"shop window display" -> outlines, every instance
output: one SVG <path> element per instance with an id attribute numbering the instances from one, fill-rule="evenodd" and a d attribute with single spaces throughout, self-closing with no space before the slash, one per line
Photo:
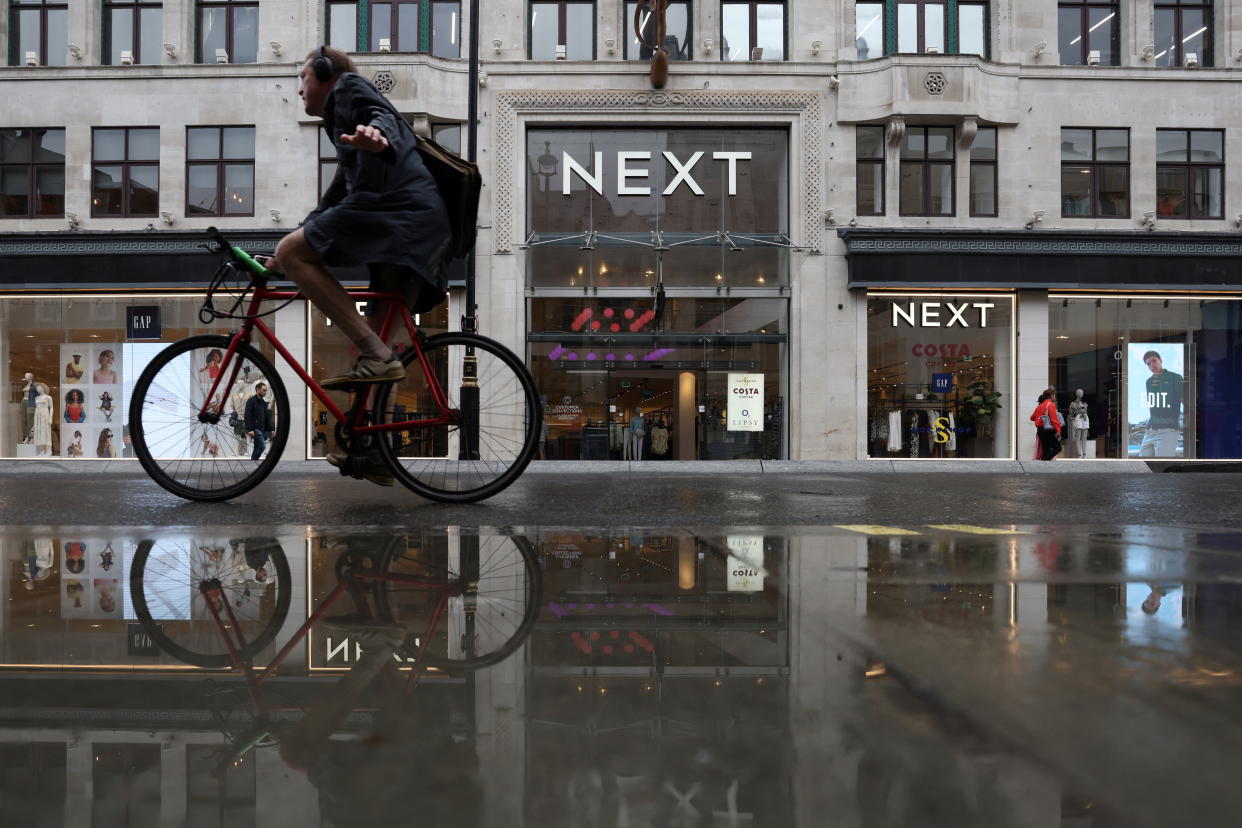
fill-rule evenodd
<path id="1" fill-rule="evenodd" d="M 227 333 L 226 324 L 203 325 L 197 316 L 200 300 L 195 297 L 156 297 L 146 295 L 129 297 L 67 296 L 22 297 L 5 300 L 0 306 L 0 359 L 8 389 L 0 422 L 0 457 L 57 457 L 79 459 L 108 459 L 132 457 L 128 427 L 129 392 L 146 364 L 170 342 L 197 333 Z M 162 325 L 159 341 L 126 341 L 127 308 L 131 306 L 158 307 Z"/>
<path id="2" fill-rule="evenodd" d="M 1002 294 L 925 293 L 921 294 L 873 294 L 868 296 L 868 338 L 866 436 L 868 456 L 879 458 L 1012 458 L 1014 296 Z"/>
<path id="3" fill-rule="evenodd" d="M 1236 413 L 1242 399 L 1242 297 L 1058 296 L 1053 295 L 1049 305 L 1050 383 L 1056 390 L 1058 407 L 1079 414 L 1065 456 L 1070 458 L 1235 459 L 1242 457 L 1242 433 Z"/>

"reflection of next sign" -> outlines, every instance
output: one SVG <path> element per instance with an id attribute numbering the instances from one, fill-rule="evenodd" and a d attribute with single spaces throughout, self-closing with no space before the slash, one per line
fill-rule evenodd
<path id="1" fill-rule="evenodd" d="M 728 373 L 727 413 L 727 431 L 763 431 L 764 378 L 763 374 L 738 373 Z"/>

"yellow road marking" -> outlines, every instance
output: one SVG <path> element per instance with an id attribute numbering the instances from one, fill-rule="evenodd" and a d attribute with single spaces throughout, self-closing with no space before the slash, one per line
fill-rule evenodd
<path id="1" fill-rule="evenodd" d="M 1015 530 L 992 528 L 969 525 L 957 524 L 939 524 L 937 525 L 929 525 L 929 528 L 956 532 L 985 535 L 1005 535 L 1018 534 Z"/>
<path id="2" fill-rule="evenodd" d="M 900 528 L 877 525 L 835 525 L 834 528 L 871 535 L 919 535 L 919 532 Z"/>

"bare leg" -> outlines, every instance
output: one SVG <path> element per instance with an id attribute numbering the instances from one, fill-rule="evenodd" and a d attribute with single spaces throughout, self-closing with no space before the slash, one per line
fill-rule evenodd
<path id="1" fill-rule="evenodd" d="M 378 337 L 367 320 L 360 316 L 350 295 L 324 268 L 319 256 L 305 239 L 303 230 L 299 228 L 282 239 L 276 250 L 276 257 L 279 267 L 299 288 L 359 349 L 362 354 L 386 361 L 391 358 L 391 351 Z"/>

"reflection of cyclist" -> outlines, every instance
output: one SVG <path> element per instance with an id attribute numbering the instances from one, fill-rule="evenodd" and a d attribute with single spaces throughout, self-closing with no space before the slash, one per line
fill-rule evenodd
<path id="1" fill-rule="evenodd" d="M 337 827 L 410 824 L 412 805 L 417 811 L 419 824 L 460 828 L 480 826 L 482 792 L 478 777 L 478 762 L 473 743 L 455 740 L 449 719 L 438 706 L 411 704 L 411 698 L 385 692 L 369 733 L 354 742 L 330 739 L 351 711 L 358 708 L 376 676 L 393 662 L 394 645 L 403 633 L 366 632 L 357 635 L 365 650 L 361 659 L 331 689 L 327 697 L 312 705 L 303 721 L 282 735 L 281 755 L 291 767 L 304 771 L 319 791 L 321 809 Z M 410 780 L 419 780 L 418 800 L 411 802 Z"/>

